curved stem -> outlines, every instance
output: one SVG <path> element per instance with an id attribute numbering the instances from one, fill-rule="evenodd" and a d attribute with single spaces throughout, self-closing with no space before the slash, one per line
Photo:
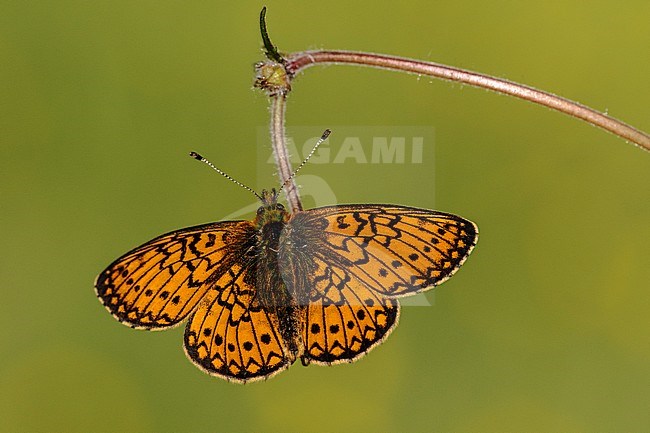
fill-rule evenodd
<path id="1" fill-rule="evenodd" d="M 616 119 L 573 101 L 524 85 L 482 74 L 440 64 L 392 56 L 368 53 L 334 50 L 317 50 L 289 54 L 287 58 L 286 69 L 289 74 L 293 75 L 310 66 L 330 63 L 351 64 L 376 67 L 431 76 L 491 90 L 516 97 L 548 107 L 585 121 L 599 127 L 641 147 L 646 150 L 650 151 L 650 135 Z"/>
<path id="2" fill-rule="evenodd" d="M 291 212 L 302 211 L 302 206 L 295 181 L 291 176 L 292 170 L 289 156 L 285 140 L 285 123 L 284 119 L 286 104 L 286 95 L 282 94 L 276 94 L 271 97 L 271 120 L 270 129 L 273 152 L 280 180 L 280 184 L 286 184 L 284 189 Z"/>

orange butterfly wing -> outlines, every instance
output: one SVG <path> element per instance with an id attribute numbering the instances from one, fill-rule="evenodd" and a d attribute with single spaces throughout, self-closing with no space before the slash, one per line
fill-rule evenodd
<path id="1" fill-rule="evenodd" d="M 316 270 L 306 278 L 311 289 L 309 303 L 305 310 L 304 323 L 302 334 L 305 351 L 303 363 L 307 360 L 320 364 L 330 364 L 342 362 L 353 362 L 382 342 L 392 331 L 397 324 L 399 315 L 399 305 L 397 300 L 386 298 L 367 288 L 357 280 L 352 278 L 347 270 L 330 263 L 326 255 L 314 254 L 312 258 Z"/>
<path id="2" fill-rule="evenodd" d="M 203 225 L 179 230 L 160 236 L 125 254 L 110 265 L 96 279 L 95 286 L 97 295 L 105 306 L 119 321 L 135 328 L 160 329 L 178 325 L 194 310 L 211 287 L 205 282 L 209 277 L 226 273 L 232 261 L 232 251 L 240 251 L 242 240 L 254 235 L 254 228 L 249 221 L 230 221 Z"/>
<path id="3" fill-rule="evenodd" d="M 306 305 L 303 340 L 305 346 L 304 363 L 311 360 L 317 363 L 330 364 L 345 361 L 352 362 L 383 341 L 397 324 L 399 315 L 399 303 L 395 298 L 414 294 L 444 282 L 461 266 L 477 241 L 477 228 L 472 222 L 451 214 L 413 208 L 383 205 L 342 205 L 314 209 L 294 214 L 283 234 L 279 265 L 285 281 L 292 291 L 298 294 L 301 305 Z"/>
<path id="4" fill-rule="evenodd" d="M 343 205 L 319 208 L 297 213 L 289 223 L 294 229 L 296 239 L 309 239 L 309 251 L 321 251 L 328 263 L 346 269 L 351 278 L 358 280 L 366 287 L 386 297 L 398 297 L 411 295 L 431 288 L 442 283 L 452 276 L 464 262 L 477 242 L 478 230 L 475 223 L 455 215 L 430 210 L 388 205 Z"/>
<path id="5" fill-rule="evenodd" d="M 188 323 L 185 331 L 184 344 L 186 354 L 198 367 L 210 374 L 232 381 L 242 383 L 268 378 L 288 368 L 297 358 L 288 349 L 280 333 L 278 316 L 261 307 L 255 298 L 257 289 L 249 284 L 247 276 L 254 271 L 254 267 L 247 263 L 237 263 L 225 274 L 215 282 L 215 290 L 211 290 L 198 307 Z"/>

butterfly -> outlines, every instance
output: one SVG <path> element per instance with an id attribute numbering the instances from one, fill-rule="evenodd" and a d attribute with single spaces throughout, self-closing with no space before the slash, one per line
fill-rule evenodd
<path id="1" fill-rule="evenodd" d="M 207 373 L 233 382 L 244 383 L 268 378 L 286 369 L 298 359 L 304 364 L 326 365 L 355 361 L 385 340 L 398 323 L 400 308 L 398 298 L 426 291 L 449 279 L 464 262 L 477 242 L 478 230 L 473 222 L 452 214 L 410 207 L 379 204 L 336 205 L 289 213 L 278 200 L 278 192 L 274 189 L 258 195 L 261 203 L 254 220 L 224 221 L 196 226 L 167 233 L 141 245 L 116 260 L 100 273 L 95 282 L 96 295 L 117 320 L 134 328 L 153 330 L 169 329 L 187 321 L 184 334 L 184 352 L 194 364 Z"/>

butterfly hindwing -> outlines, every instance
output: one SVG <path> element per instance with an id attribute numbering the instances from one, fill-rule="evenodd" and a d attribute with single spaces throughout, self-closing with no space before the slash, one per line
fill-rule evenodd
<path id="1" fill-rule="evenodd" d="M 318 364 L 330 364 L 342 362 L 351 362 L 359 358 L 384 340 L 392 331 L 397 324 L 399 313 L 399 305 L 397 300 L 384 298 L 351 278 L 345 269 L 327 262 L 325 257 L 316 254 L 312 259 L 316 267 L 315 272 L 307 278 L 311 287 L 309 303 L 306 308 L 303 332 L 303 339 L 305 350 L 304 358 Z"/>
<path id="2" fill-rule="evenodd" d="M 320 252 L 328 263 L 346 269 L 351 278 L 358 280 L 366 287 L 385 297 L 397 297 L 411 295 L 428 289 L 445 281 L 460 267 L 476 244 L 478 233 L 476 224 L 455 215 L 429 210 L 389 205 L 342 205 L 314 209 L 294 214 L 288 225 L 290 236 L 297 245 L 304 245 L 309 254 Z"/>
<path id="3" fill-rule="evenodd" d="M 119 258 L 98 276 L 95 283 L 96 293 L 107 309 L 120 321 L 135 328 L 154 329 L 168 328 L 179 324 L 193 311 L 209 289 L 209 285 L 204 282 L 211 276 L 225 271 L 233 251 L 239 251 L 241 240 L 253 232 L 252 224 L 247 221 L 231 221 L 203 225 L 180 230 L 163 235 L 148 242 Z"/>
<path id="4" fill-rule="evenodd" d="M 199 305 L 186 326 L 184 341 L 185 351 L 191 361 L 208 373 L 228 380 L 242 383 L 267 378 L 289 367 L 296 358 L 287 348 L 281 334 L 277 315 L 271 313 L 260 306 L 256 298 L 258 288 L 251 286 L 248 282 L 247 273 L 252 272 L 252 266 L 247 266 L 237 263 L 219 279 L 214 283 L 216 290 L 211 290 Z"/>

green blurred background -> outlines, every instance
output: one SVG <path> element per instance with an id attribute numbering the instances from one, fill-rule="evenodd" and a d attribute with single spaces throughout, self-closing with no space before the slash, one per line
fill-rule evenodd
<path id="1" fill-rule="evenodd" d="M 0 152 L 1 231 L 0 431 L 282 431 L 599 432 L 648 431 L 650 424 L 650 257 L 650 155 L 603 131 L 544 108 L 469 87 L 378 70 L 338 66 L 312 68 L 296 80 L 287 111 L 288 126 L 332 125 L 427 126 L 435 127 L 435 149 L 425 149 L 423 164 L 311 164 L 303 172 L 323 178 L 341 203 L 386 202 L 438 209 L 460 214 L 478 223 L 482 234 L 477 249 L 457 276 L 427 296 L 434 307 L 405 307 L 400 325 L 386 343 L 356 364 L 331 367 L 294 367 L 269 381 L 240 386 L 204 375 L 187 360 L 181 348 L 182 328 L 159 333 L 130 330 L 114 321 L 93 295 L 93 277 L 119 255 L 162 232 L 219 219 L 252 203 L 251 196 L 186 156 L 189 150 L 198 150 L 236 178 L 258 189 L 275 185 L 274 167 L 256 162 L 270 149 L 256 138 L 269 121 L 266 96 L 251 90 L 253 63 L 262 58 L 257 19 L 262 3 L 202 1 L 5 1 L 0 4 Z M 574 99 L 649 131 L 650 2 L 572 1 L 558 2 L 475 1 L 431 2 L 269 1 L 267 16 L 272 39 L 284 52 L 323 48 L 375 51 L 441 62 L 518 81 Z"/>

